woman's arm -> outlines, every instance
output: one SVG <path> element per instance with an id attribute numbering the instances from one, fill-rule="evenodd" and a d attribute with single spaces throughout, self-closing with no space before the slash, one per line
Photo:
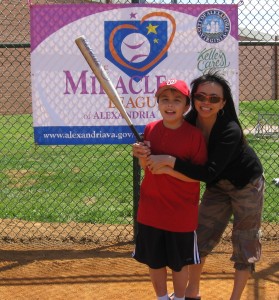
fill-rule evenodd
<path id="1" fill-rule="evenodd" d="M 173 177 L 186 182 L 198 182 L 200 181 L 196 180 L 190 178 L 185 175 L 174 170 L 171 167 L 167 166 L 163 166 L 155 171 L 151 171 L 153 175 L 154 174 L 167 174 Z"/>
<path id="2" fill-rule="evenodd" d="M 141 166 L 143 169 L 148 166 L 149 170 L 154 174 L 167 174 L 180 180 L 188 182 L 198 182 L 198 180 L 193 179 L 181 173 L 174 170 L 173 171 L 173 166 L 175 162 L 176 158 L 169 155 L 151 155 L 146 158 L 139 158 L 139 162 Z"/>
<path id="3" fill-rule="evenodd" d="M 238 125 L 234 121 L 226 124 L 220 124 L 218 128 L 213 132 L 211 134 L 208 151 L 208 161 L 204 164 L 198 164 L 168 155 L 150 155 L 147 160 L 147 162 L 152 172 L 156 173 L 161 168 L 165 166 L 171 167 L 177 172 L 181 173 L 190 178 L 208 183 L 212 182 L 215 178 L 220 177 L 228 165 L 232 163 L 240 152 L 241 131 Z"/>
<path id="4" fill-rule="evenodd" d="M 208 183 L 212 182 L 217 178 L 222 178 L 224 171 L 238 159 L 240 154 L 242 150 L 241 144 L 242 134 L 241 130 L 236 122 L 232 121 L 228 122 L 221 122 L 216 126 L 212 129 L 208 144 L 208 159 L 205 165 L 194 164 L 189 161 L 185 161 L 179 158 L 176 158 L 173 168 L 174 170 L 192 178 L 198 180 Z"/>
<path id="5" fill-rule="evenodd" d="M 147 164 L 148 164 L 150 169 L 152 172 L 156 172 L 163 167 L 169 167 L 173 169 L 175 164 L 176 158 L 170 155 L 149 155 L 147 158 Z"/>

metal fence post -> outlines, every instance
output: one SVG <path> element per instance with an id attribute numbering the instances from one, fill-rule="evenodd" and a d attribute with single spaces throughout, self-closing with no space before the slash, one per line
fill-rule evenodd
<path id="1" fill-rule="evenodd" d="M 279 98 L 278 85 L 278 42 L 279 40 L 277 34 L 275 37 L 274 59 L 275 59 L 274 69 L 275 83 L 275 97 L 273 98 L 277 99 Z"/>
<path id="2" fill-rule="evenodd" d="M 136 236 L 137 230 L 137 219 L 136 221 L 137 215 L 137 211 L 139 199 L 140 191 L 140 185 L 141 173 L 141 169 L 138 160 L 138 158 L 134 157 L 133 158 L 133 217 L 134 223 L 133 221 L 134 229 L 133 227 L 134 237 L 134 241 Z"/>

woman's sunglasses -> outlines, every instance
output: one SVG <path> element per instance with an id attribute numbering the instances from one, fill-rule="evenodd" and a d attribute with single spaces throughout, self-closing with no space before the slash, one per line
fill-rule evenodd
<path id="1" fill-rule="evenodd" d="M 195 95 L 194 93 L 194 99 L 200 101 L 200 102 L 204 102 L 208 100 L 211 103 L 217 103 L 224 99 L 223 98 L 218 96 L 214 96 L 201 94 L 196 93 Z"/>

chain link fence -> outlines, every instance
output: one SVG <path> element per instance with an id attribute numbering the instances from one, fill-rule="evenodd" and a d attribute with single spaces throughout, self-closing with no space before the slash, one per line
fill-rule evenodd
<path id="1" fill-rule="evenodd" d="M 0 108 L 1 136 L 0 153 L 1 157 L 0 238 L 2 242 L 43 243 L 61 242 L 96 243 L 132 241 L 134 234 L 136 206 L 138 195 L 138 188 L 141 177 L 136 160 L 132 158 L 130 145 L 92 145 L 70 146 L 38 146 L 34 144 L 32 117 L 30 59 L 30 19 L 28 1 L 0 1 L 0 83 Z M 265 168 L 266 185 L 265 204 L 263 218 L 263 232 L 266 239 L 278 239 L 279 198 L 278 194 L 279 188 L 274 179 L 279 177 L 279 149 L 278 138 L 279 134 L 278 73 L 278 32 L 270 33 L 279 21 L 278 16 L 279 4 L 275 1 L 258 1 L 239 2 L 239 39 L 240 99 L 239 112 L 241 121 L 249 142 L 258 154 Z M 182 1 L 173 2 L 163 0 L 159 3 L 196 4 L 235 4 L 239 1 Z M 31 4 L 78 3 L 88 3 L 94 1 L 63 1 L 33 0 Z M 105 0 L 101 5 L 121 2 Z M 231 232 L 229 227 L 223 239 L 229 238 Z"/>

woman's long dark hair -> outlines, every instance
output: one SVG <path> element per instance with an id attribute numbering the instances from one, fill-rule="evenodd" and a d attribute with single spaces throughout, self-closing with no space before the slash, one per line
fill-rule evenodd
<path id="1" fill-rule="evenodd" d="M 207 82 L 213 82 L 219 84 L 223 89 L 223 95 L 226 102 L 223 108 L 224 114 L 225 116 L 231 120 L 235 121 L 239 126 L 241 130 L 242 134 L 242 141 L 246 143 L 246 139 L 245 139 L 242 127 L 240 123 L 236 112 L 232 94 L 230 86 L 227 80 L 221 75 L 217 72 L 209 72 L 193 80 L 190 85 L 191 87 L 191 101 L 192 111 L 193 109 L 195 112 L 194 99 L 193 95 L 196 93 L 199 85 L 204 83 Z"/>

